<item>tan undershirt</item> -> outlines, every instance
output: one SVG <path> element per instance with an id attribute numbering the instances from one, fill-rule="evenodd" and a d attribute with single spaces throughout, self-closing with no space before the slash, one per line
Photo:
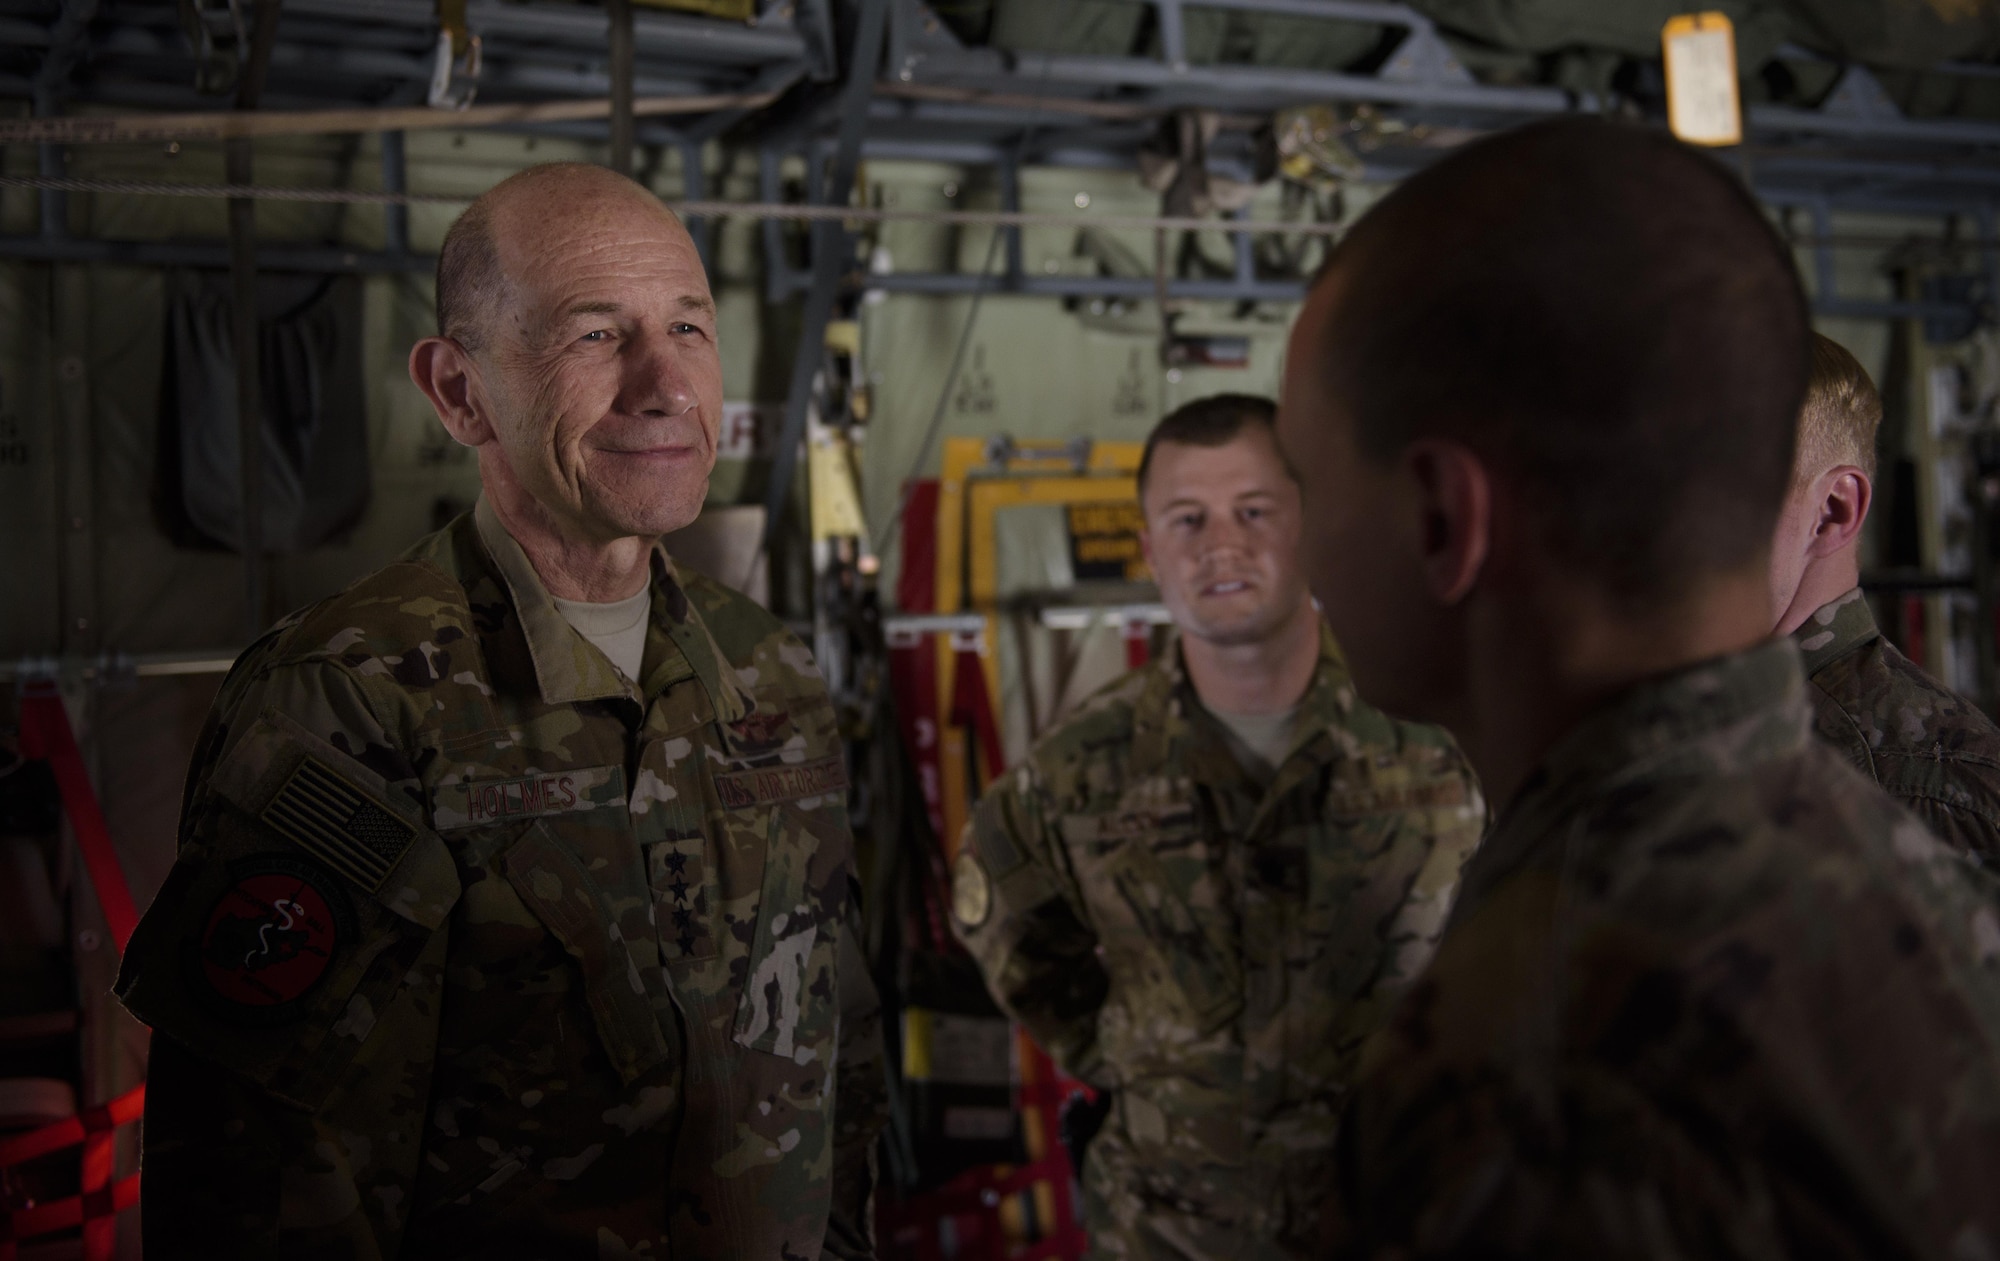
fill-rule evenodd
<path id="1" fill-rule="evenodd" d="M 642 666 L 651 597 L 650 586 L 626 599 L 608 603 L 575 601 L 551 597 L 558 611 L 571 626 L 599 649 L 629 679 L 637 681 Z"/>
<path id="2" fill-rule="evenodd" d="M 1259 784 L 1268 784 L 1289 752 L 1294 724 L 1298 710 L 1295 706 L 1284 711 L 1265 714 L 1233 714 L 1211 708 L 1209 710 L 1223 730 L 1226 742 L 1241 767 Z"/>

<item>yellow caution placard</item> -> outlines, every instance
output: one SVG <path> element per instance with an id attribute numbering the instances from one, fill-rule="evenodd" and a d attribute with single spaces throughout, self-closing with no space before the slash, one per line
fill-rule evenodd
<path id="1" fill-rule="evenodd" d="M 1670 129 L 1684 142 L 1706 146 L 1736 145 L 1742 141 L 1742 119 L 1733 26 L 1729 18 L 1719 11 L 1677 16 L 1667 21 L 1662 34 Z"/>

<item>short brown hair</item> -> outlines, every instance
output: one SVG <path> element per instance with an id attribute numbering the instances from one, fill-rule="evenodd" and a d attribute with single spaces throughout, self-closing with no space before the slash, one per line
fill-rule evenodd
<path id="1" fill-rule="evenodd" d="M 1806 396 L 1799 415 L 1796 480 L 1803 482 L 1843 463 L 1858 466 L 1873 480 L 1877 469 L 1877 436 L 1884 408 L 1875 384 L 1855 357 L 1840 344 L 1814 332 Z"/>
<path id="2" fill-rule="evenodd" d="M 1137 493 L 1142 502 L 1151 465 L 1158 445 L 1167 442 L 1210 448 L 1223 446 L 1232 441 L 1246 426 L 1259 425 L 1275 443 L 1276 402 L 1265 397 L 1245 394 L 1225 393 L 1194 400 L 1172 411 L 1159 422 L 1147 437 L 1137 475 Z M 1297 480 L 1287 462 L 1286 473 Z"/>
<path id="3" fill-rule="evenodd" d="M 1656 129 L 1592 117 L 1541 122 L 1470 144 L 1407 180 L 1364 216 L 1333 253 L 1325 283 L 1336 287 L 1319 348 L 1328 395 L 1352 416 L 1360 448 L 1375 460 L 1390 461 L 1419 436 L 1452 436 L 1519 479 L 1540 517 L 1540 543 L 1629 612 L 1657 608 L 1684 595 L 1701 575 L 1743 567 L 1765 553 L 1790 479 L 1797 413 L 1806 378 L 1808 314 L 1791 256 L 1743 185 L 1720 164 Z"/>

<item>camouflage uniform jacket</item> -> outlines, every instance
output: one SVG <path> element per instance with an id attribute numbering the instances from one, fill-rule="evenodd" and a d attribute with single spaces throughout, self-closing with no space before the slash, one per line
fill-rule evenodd
<path id="1" fill-rule="evenodd" d="M 144 1139 L 148 1256 L 776 1258 L 869 1255 L 870 1150 L 883 1104 L 877 1005 L 857 944 L 842 757 L 830 702 L 806 649 L 753 603 L 654 554 L 651 620 L 637 686 L 564 622 L 530 563 L 482 505 L 339 595 L 288 618 L 243 655 L 225 683 L 193 762 L 177 863 L 130 945 L 119 994 L 157 1033 Z"/>
<path id="2" fill-rule="evenodd" d="M 1385 1018 L 1391 996 L 1420 970 L 1442 925 L 1459 868 L 1478 841 L 1484 806 L 1458 749 L 1437 729 L 1396 722 L 1358 700 L 1332 638 L 1323 634 L 1320 662 L 1300 708 L 1289 753 L 1263 790 L 1242 770 L 1184 676 L 1178 648 L 1097 693 L 979 802 L 954 871 L 954 918 L 996 998 L 1068 1072 L 1115 1092 L 1115 1105 L 1085 1158 L 1086 1219 L 1099 1255 L 1243 1258 L 1294 1256 L 1309 1246 L 1330 1163 L 1335 1118 L 1362 1040 Z"/>
<path id="3" fill-rule="evenodd" d="M 1858 587 L 1819 609 L 1793 633 L 1805 660 L 1818 733 L 1946 841 L 2000 871 L 2000 727 L 1968 700 L 1938 683 L 1883 638 Z"/>
<path id="4" fill-rule="evenodd" d="M 1775 641 L 1637 686 L 1560 738 L 1502 814 L 1471 864 L 1434 962 L 1366 1051 L 1339 1140 L 1345 1222 L 1332 1255 L 1359 1258 L 1965 1258 L 2000 1255 L 2000 923 L 1981 872 L 1812 737 L 1801 663 L 1791 642 Z"/>

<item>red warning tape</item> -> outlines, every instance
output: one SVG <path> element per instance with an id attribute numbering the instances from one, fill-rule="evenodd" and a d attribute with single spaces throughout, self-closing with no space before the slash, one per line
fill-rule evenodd
<path id="1" fill-rule="evenodd" d="M 116 1246 L 116 1213 L 139 1202 L 139 1174 L 113 1181 L 115 1154 L 112 1141 L 114 1128 L 140 1119 L 144 1109 L 145 1084 L 72 1117 L 0 1141 L 0 1169 L 81 1145 L 82 1194 L 0 1215 L 0 1261 L 17 1261 L 17 1240 L 82 1227 L 84 1261 L 110 1261 Z M 20 746 L 25 757 L 48 760 L 109 931 L 121 955 L 138 923 L 138 913 L 61 699 L 52 687 L 24 690 L 20 700 Z"/>

